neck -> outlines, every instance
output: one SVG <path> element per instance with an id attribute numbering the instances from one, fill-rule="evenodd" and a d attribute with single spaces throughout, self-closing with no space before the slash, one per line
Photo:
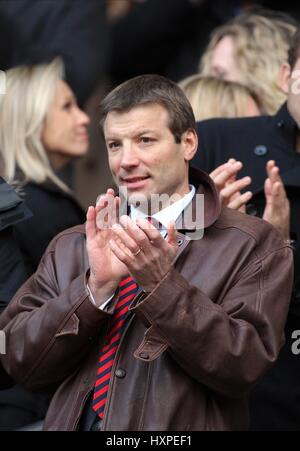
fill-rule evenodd
<path id="1" fill-rule="evenodd" d="M 54 171 L 58 171 L 64 167 L 70 160 L 70 157 L 56 153 L 49 152 L 48 155 L 49 160 Z"/>

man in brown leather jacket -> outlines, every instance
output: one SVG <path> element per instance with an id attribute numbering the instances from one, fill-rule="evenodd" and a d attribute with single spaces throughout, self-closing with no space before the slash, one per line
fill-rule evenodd
<path id="1" fill-rule="evenodd" d="M 278 232 L 266 222 L 220 207 L 217 191 L 211 179 L 204 172 L 188 169 L 197 147 L 194 117 L 190 106 L 180 89 L 172 82 L 160 76 L 144 75 L 130 80 L 116 88 L 102 102 L 102 128 L 108 151 L 109 164 L 116 184 L 127 195 L 128 205 L 110 189 L 88 210 L 86 225 L 67 230 L 56 237 L 49 246 L 35 275 L 23 285 L 0 319 L 0 328 L 6 332 L 8 353 L 0 357 L 6 371 L 26 387 L 33 390 L 56 390 L 44 426 L 44 430 L 154 430 L 158 431 L 223 430 L 246 429 L 248 420 L 247 403 L 249 389 L 276 359 L 284 340 L 283 332 L 292 285 L 292 252 Z M 138 285 L 138 291 L 123 317 L 118 317 L 124 277 Z M 111 348 L 114 326 L 117 317 L 122 325 L 118 345 Z M 125 215 L 117 214 L 125 206 Z M 100 403 L 104 410 L 99 414 Z M 157 203 L 157 195 L 163 195 Z"/>

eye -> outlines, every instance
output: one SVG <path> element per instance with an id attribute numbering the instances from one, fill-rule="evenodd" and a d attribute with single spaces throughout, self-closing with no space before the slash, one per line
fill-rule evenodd
<path id="1" fill-rule="evenodd" d="M 70 101 L 66 101 L 68 102 L 64 103 L 62 109 L 68 111 L 66 110 L 70 110 L 73 105 L 74 104 Z"/>
<path id="2" fill-rule="evenodd" d="M 114 141 L 116 142 L 109 142 L 107 145 L 110 150 L 115 150 L 120 147 L 120 142 Z"/>
<path id="3" fill-rule="evenodd" d="M 154 139 L 149 137 L 144 136 L 140 138 L 140 141 L 145 144 L 151 143 L 154 142 Z"/>

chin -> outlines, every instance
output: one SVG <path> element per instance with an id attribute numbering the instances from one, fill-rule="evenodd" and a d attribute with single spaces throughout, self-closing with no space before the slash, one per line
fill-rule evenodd
<path id="1" fill-rule="evenodd" d="M 86 146 L 79 148 L 75 150 L 75 148 L 73 154 L 75 158 L 77 157 L 81 157 L 87 154 L 88 150 L 89 150 L 89 146 Z"/>

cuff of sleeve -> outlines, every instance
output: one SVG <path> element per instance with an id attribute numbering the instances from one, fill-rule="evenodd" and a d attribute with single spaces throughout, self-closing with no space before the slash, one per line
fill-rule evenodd
<path id="1" fill-rule="evenodd" d="M 115 293 L 108 299 L 102 304 L 99 306 L 97 306 L 96 302 L 88 284 L 86 284 L 90 299 L 95 306 L 99 309 L 103 311 L 106 311 L 108 308 L 110 303 L 114 297 L 115 295 Z"/>
<path id="2" fill-rule="evenodd" d="M 56 337 L 70 335 L 78 335 L 82 334 L 88 336 L 92 336 L 99 333 L 99 328 L 103 322 L 109 318 L 109 314 L 98 309 L 92 302 L 89 296 L 86 284 L 86 273 L 83 273 L 72 281 L 70 285 L 64 294 L 66 300 L 68 304 L 67 308 L 66 303 L 62 301 L 61 305 L 63 305 L 68 309 L 64 311 L 64 318 L 61 322 L 61 326 L 59 326 L 55 335 Z"/>

